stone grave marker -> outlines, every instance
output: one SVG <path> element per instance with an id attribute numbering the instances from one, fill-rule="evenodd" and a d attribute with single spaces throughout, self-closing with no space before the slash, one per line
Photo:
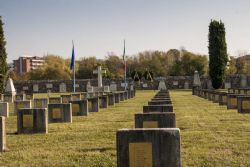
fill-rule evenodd
<path id="1" fill-rule="evenodd" d="M 143 106 L 143 113 L 154 112 L 173 112 L 173 108 L 172 104 L 166 104 L 162 105 L 151 105 Z"/>
<path id="2" fill-rule="evenodd" d="M 78 94 L 71 94 L 71 97 L 72 101 L 77 100 L 81 100 L 81 94 L 80 93 Z"/>
<path id="3" fill-rule="evenodd" d="M 110 87 L 108 86 L 104 86 L 104 92 L 110 92 Z"/>
<path id="4" fill-rule="evenodd" d="M 33 101 L 34 107 L 32 108 L 47 108 L 48 106 L 48 99 L 47 98 L 43 98 L 41 99 L 34 99 Z"/>
<path id="5" fill-rule="evenodd" d="M 84 100 L 78 100 L 70 101 L 70 102 L 72 105 L 72 115 L 75 116 L 87 116 L 88 114 L 88 100 L 86 99 Z"/>
<path id="6" fill-rule="evenodd" d="M 167 90 L 166 85 L 164 80 L 160 80 L 158 88 L 158 90 Z"/>
<path id="7" fill-rule="evenodd" d="M 34 84 L 33 87 L 33 92 L 38 92 L 39 90 L 39 85 L 38 84 Z"/>
<path id="8" fill-rule="evenodd" d="M 9 117 L 9 104 L 6 102 L 0 102 L 0 116 Z"/>
<path id="9" fill-rule="evenodd" d="M 0 139 L 0 152 L 2 152 L 6 150 L 6 136 L 5 121 L 5 117 L 1 116 L 0 119 L 0 136 L 1 134 Z"/>
<path id="10" fill-rule="evenodd" d="M 62 103 L 62 98 L 60 97 L 49 97 L 49 103 L 51 104 L 55 104 Z"/>
<path id="11" fill-rule="evenodd" d="M 93 92 L 94 91 L 93 86 L 92 87 L 89 80 L 86 87 L 87 92 Z"/>
<path id="12" fill-rule="evenodd" d="M 135 128 L 175 128 L 176 126 L 175 113 L 168 112 L 162 113 L 164 112 L 156 112 L 152 113 L 139 113 L 135 114 Z"/>
<path id="13" fill-rule="evenodd" d="M 67 91 L 66 88 L 66 84 L 65 83 L 61 83 L 59 86 L 59 92 L 66 92 Z"/>
<path id="14" fill-rule="evenodd" d="M 117 90 L 117 84 L 114 82 L 113 81 L 110 85 L 110 91 L 112 92 L 116 92 Z"/>
<path id="15" fill-rule="evenodd" d="M 250 96 L 238 96 L 237 99 L 237 105 L 238 113 L 250 113 Z"/>
<path id="16" fill-rule="evenodd" d="M 99 100 L 100 100 L 99 104 L 100 108 L 108 108 L 108 96 L 106 95 L 102 95 L 104 96 L 99 96 Z"/>
<path id="17" fill-rule="evenodd" d="M 225 82 L 225 89 L 227 89 L 231 88 L 231 83 L 229 82 Z"/>
<path id="18" fill-rule="evenodd" d="M 71 102 L 71 95 L 61 95 L 62 101 L 62 103 L 69 103 L 70 100 Z"/>
<path id="19" fill-rule="evenodd" d="M 4 102 L 13 103 L 14 101 L 14 95 L 10 94 L 3 94 L 3 100 Z"/>
<path id="20" fill-rule="evenodd" d="M 19 112 L 17 111 L 24 108 L 29 109 L 31 108 L 31 101 L 29 100 L 26 100 L 22 101 L 14 101 L 14 113 L 15 115 Z"/>
<path id="21" fill-rule="evenodd" d="M 98 88 L 102 88 L 102 74 L 105 74 L 106 72 L 106 70 L 102 70 L 102 67 L 100 66 L 98 66 L 97 70 L 95 70 L 94 69 L 93 74 L 97 74 L 98 76 Z"/>
<path id="22" fill-rule="evenodd" d="M 88 111 L 91 112 L 99 112 L 99 98 L 97 97 L 91 97 L 93 98 L 88 98 L 88 103 L 89 101 L 88 106 L 89 106 L 88 109 L 89 107 Z"/>
<path id="23" fill-rule="evenodd" d="M 180 85 L 179 84 L 178 81 L 173 81 L 173 85 L 176 86 Z"/>
<path id="24" fill-rule="evenodd" d="M 48 104 L 48 117 L 49 123 L 57 123 L 68 122 L 72 123 L 72 104 L 70 103 L 66 104 Z"/>
<path id="25" fill-rule="evenodd" d="M 189 89 L 189 83 L 190 82 L 186 81 L 184 83 L 184 89 Z"/>
<path id="26" fill-rule="evenodd" d="M 109 93 L 108 96 L 108 105 L 112 105 L 110 106 L 115 105 L 115 95 L 113 93 Z"/>
<path id="27" fill-rule="evenodd" d="M 19 100 L 20 101 L 25 100 L 25 94 L 16 94 L 15 96 L 15 100 Z"/>
<path id="28" fill-rule="evenodd" d="M 25 95 L 25 99 L 28 100 L 33 100 L 33 94 L 32 93 L 28 93 Z"/>
<path id="29" fill-rule="evenodd" d="M 193 86 L 196 87 L 200 87 L 201 85 L 201 83 L 198 71 L 195 71 L 194 73 Z"/>
<path id="30" fill-rule="evenodd" d="M 17 126 L 18 134 L 27 133 L 48 133 L 48 119 L 47 112 L 45 108 L 43 109 L 39 108 L 41 109 L 35 108 L 37 109 L 20 109 L 17 115 Z"/>
<path id="31" fill-rule="evenodd" d="M 119 103 L 120 101 L 120 93 L 116 92 L 115 94 L 114 92 L 115 98 L 115 103 Z"/>
<path id="32" fill-rule="evenodd" d="M 122 129 L 118 130 L 116 134 L 117 152 L 117 167 L 181 167 L 181 161 L 180 138 L 180 130 L 177 128 L 154 128 L 152 129 Z"/>
<path id="33" fill-rule="evenodd" d="M 46 86 L 47 89 L 52 89 L 53 88 L 53 84 L 51 83 L 47 83 Z"/>

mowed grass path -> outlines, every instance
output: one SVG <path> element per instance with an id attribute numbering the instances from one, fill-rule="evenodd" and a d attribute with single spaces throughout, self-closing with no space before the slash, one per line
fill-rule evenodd
<path id="1" fill-rule="evenodd" d="M 95 167 L 116 167 L 116 130 L 120 128 L 134 128 L 134 113 L 138 112 L 142 112 L 142 106 L 147 103 L 150 98 L 154 96 L 156 92 L 152 91 L 138 91 L 135 98 L 120 103 L 115 106 L 104 109 L 97 113 L 91 113 L 86 117 L 73 117 L 73 124 L 63 123 L 49 124 L 49 134 L 21 135 L 16 135 L 16 116 L 9 117 L 6 122 L 7 138 L 7 146 L 10 150 L 0 154 L 0 166 L 72 166 Z M 191 91 L 171 91 L 171 95 L 176 115 L 177 127 L 181 129 L 181 140 L 182 162 L 182 166 L 199 167 L 245 167 L 250 166 L 250 114 L 238 114 L 236 110 L 227 110 L 225 106 L 221 106 L 198 97 L 191 95 Z"/>
<path id="2" fill-rule="evenodd" d="M 250 114 L 238 114 L 236 110 L 227 110 L 225 106 L 220 106 L 216 103 L 213 103 L 207 100 L 191 95 L 191 91 L 171 91 L 171 95 L 176 115 L 177 127 L 181 129 L 182 162 L 183 166 L 206 167 L 250 167 Z"/>
<path id="3" fill-rule="evenodd" d="M 0 166 L 72 166 L 95 167 L 116 166 L 116 130 L 120 128 L 130 128 L 134 127 L 134 113 L 138 112 L 142 112 L 142 106 L 147 103 L 150 98 L 156 93 L 152 91 L 137 91 L 136 97 L 120 103 L 106 109 L 102 109 L 97 113 L 89 113 L 89 116 L 73 116 L 73 124 L 67 123 L 59 123 L 49 124 L 49 133 L 47 134 L 19 135 L 15 134 L 17 130 L 16 120 L 16 116 L 11 116 L 6 120 L 7 142 L 8 151 L 0 154 Z M 46 94 L 35 95 L 38 96 L 46 96 Z"/>

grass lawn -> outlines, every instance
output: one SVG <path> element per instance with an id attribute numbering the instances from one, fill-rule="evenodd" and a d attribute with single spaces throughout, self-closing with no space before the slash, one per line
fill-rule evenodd
<path id="1" fill-rule="evenodd" d="M 127 100 L 107 109 L 102 109 L 97 113 L 91 113 L 86 117 L 83 116 L 79 117 L 74 116 L 72 124 L 66 123 L 62 123 L 49 124 L 49 133 L 45 135 L 44 134 L 26 135 L 16 135 L 16 116 L 11 116 L 6 120 L 7 142 L 8 151 L 0 154 L 0 166 L 75 166 L 94 167 L 116 166 L 116 156 L 115 137 L 116 129 L 123 128 L 132 128 L 134 125 L 134 113 L 142 111 L 142 107 L 157 92 L 151 91 L 137 91 L 137 96 L 133 99 Z M 191 96 L 191 91 L 171 91 L 171 95 L 177 120 L 177 125 L 181 130 L 182 166 L 202 166 L 206 167 L 229 166 L 250 166 L 250 114 L 238 114 L 236 110 L 226 110 L 226 106 L 221 106 L 195 96 Z"/>

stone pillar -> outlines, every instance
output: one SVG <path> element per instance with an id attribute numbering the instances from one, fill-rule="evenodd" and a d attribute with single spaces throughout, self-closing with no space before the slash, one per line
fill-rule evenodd
<path id="1" fill-rule="evenodd" d="M 6 136 L 5 121 L 5 117 L 2 117 L 1 115 L 0 120 L 0 136 L 1 134 L 0 141 L 0 152 L 2 152 L 6 150 Z"/>
<path id="2" fill-rule="evenodd" d="M 118 130 L 116 134 L 117 152 L 117 167 L 135 167 L 139 166 L 146 167 L 181 167 L 181 161 L 180 138 L 180 130 L 177 128 L 156 128 L 152 129 L 122 129 Z"/>

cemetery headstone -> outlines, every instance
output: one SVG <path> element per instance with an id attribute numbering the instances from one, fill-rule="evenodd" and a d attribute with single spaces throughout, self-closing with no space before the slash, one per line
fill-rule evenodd
<path id="1" fill-rule="evenodd" d="M 110 85 L 110 91 L 113 92 L 117 91 L 117 84 L 114 82 L 113 81 Z"/>
<path id="2" fill-rule="evenodd" d="M 181 162 L 180 139 L 180 130 L 177 128 L 155 128 L 151 129 L 122 129 L 118 130 L 116 134 L 117 152 L 117 167 L 151 167 L 155 166 L 160 167 L 181 167 Z"/>
<path id="3" fill-rule="evenodd" d="M 167 90 L 166 85 L 164 80 L 160 80 L 158 88 L 158 90 Z"/>
<path id="4" fill-rule="evenodd" d="M 35 108 L 37 109 L 21 109 L 18 111 L 17 118 L 17 126 L 18 134 L 25 133 L 48 133 L 48 118 L 46 109 L 41 109 Z"/>
<path id="5" fill-rule="evenodd" d="M 167 113 L 158 112 L 154 112 L 156 113 L 139 113 L 135 114 L 135 128 L 175 128 L 176 126 L 175 113 L 165 112 Z"/>
<path id="6" fill-rule="evenodd" d="M 88 100 L 86 99 L 84 100 L 78 100 L 70 101 L 70 102 L 72 105 L 72 115 L 75 116 L 87 116 L 88 114 Z"/>
<path id="7" fill-rule="evenodd" d="M 62 103 L 62 98 L 60 97 L 50 97 L 49 99 L 49 103 L 52 104 Z"/>
<path id="8" fill-rule="evenodd" d="M 72 123 L 72 104 L 70 103 L 66 104 L 48 104 L 48 119 L 49 123 L 53 123 L 68 122 Z"/>
<path id="9" fill-rule="evenodd" d="M 47 108 L 48 106 L 48 99 L 46 98 L 42 98 L 44 99 L 34 99 L 33 103 L 34 101 L 34 107 L 32 108 Z"/>
<path id="10" fill-rule="evenodd" d="M 30 109 L 31 107 L 31 101 L 29 100 L 25 100 L 23 101 L 14 101 L 14 114 L 17 114 L 18 112 L 18 110 L 23 109 Z"/>
<path id="11" fill-rule="evenodd" d="M 33 92 L 38 92 L 39 90 L 39 85 L 38 84 L 34 84 L 33 87 Z"/>
<path id="12" fill-rule="evenodd" d="M 6 102 L 0 102 L 0 116 L 9 117 L 9 104 Z"/>
<path id="13" fill-rule="evenodd" d="M 66 92 L 67 91 L 66 88 L 66 84 L 65 83 L 61 83 L 59 86 L 59 92 Z"/>

